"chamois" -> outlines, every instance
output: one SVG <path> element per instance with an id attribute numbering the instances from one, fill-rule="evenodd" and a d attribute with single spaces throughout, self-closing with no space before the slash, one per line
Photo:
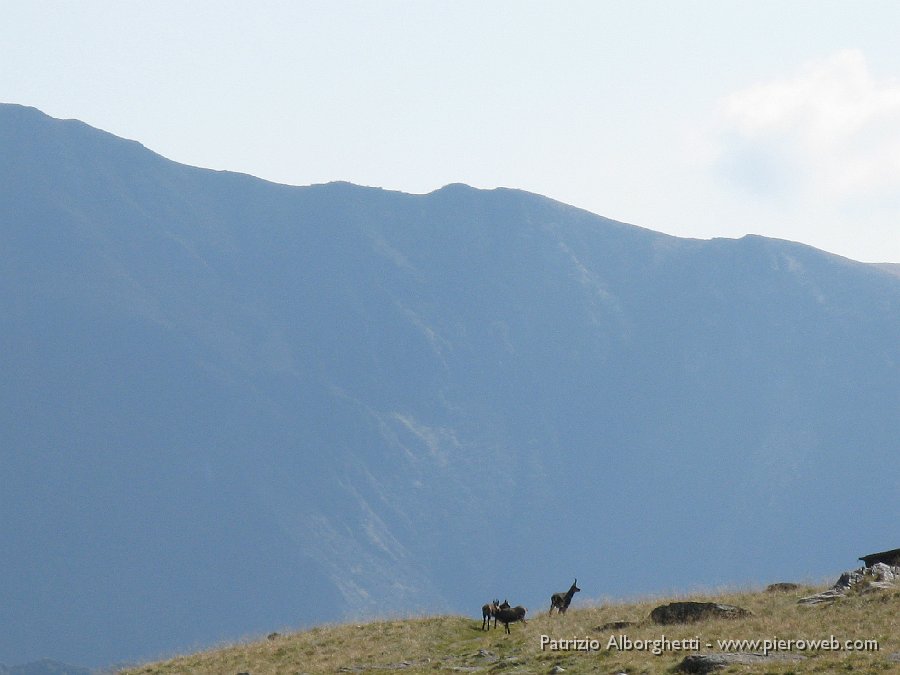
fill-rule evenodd
<path id="1" fill-rule="evenodd" d="M 490 619 L 494 617 L 494 628 L 496 628 L 497 619 L 496 614 L 499 609 L 500 604 L 498 599 L 494 599 L 493 602 L 483 605 L 482 609 L 483 617 L 483 621 L 482 630 L 486 630 L 490 628 Z"/>
<path id="2" fill-rule="evenodd" d="M 507 634 L 510 634 L 509 624 L 520 621 L 527 625 L 525 618 L 527 608 L 520 606 L 510 607 L 508 602 L 504 599 L 504 603 L 500 605 L 497 611 L 496 618 L 502 623 L 504 623 Z"/>
<path id="3" fill-rule="evenodd" d="M 581 590 L 577 586 L 577 577 L 575 581 L 566 593 L 554 593 L 551 597 L 551 606 L 547 616 L 552 614 L 553 609 L 556 608 L 559 614 L 565 614 L 572 600 L 575 593 Z"/>

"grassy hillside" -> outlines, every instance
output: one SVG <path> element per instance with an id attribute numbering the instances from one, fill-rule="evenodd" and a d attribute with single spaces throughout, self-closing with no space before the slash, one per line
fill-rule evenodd
<path id="1" fill-rule="evenodd" d="M 429 673 L 433 672 L 534 673 L 559 672 L 557 665 L 569 673 L 672 673 L 690 651 L 676 651 L 673 641 L 660 645 L 653 641 L 698 640 L 702 654 L 721 652 L 717 640 L 830 640 L 833 635 L 839 642 L 877 640 L 878 650 L 850 652 L 818 648 L 785 648 L 778 654 L 798 657 L 802 660 L 731 666 L 720 672 L 774 674 L 840 672 L 880 673 L 900 670 L 900 590 L 853 594 L 831 605 L 798 606 L 797 599 L 823 589 L 805 587 L 789 592 L 749 591 L 587 606 L 576 601 L 565 616 L 547 616 L 547 607 L 530 608 L 527 625 L 512 624 L 510 636 L 501 627 L 482 633 L 478 607 L 472 617 L 450 616 L 418 617 L 358 624 L 327 625 L 296 633 L 278 635 L 126 670 L 133 675 L 180 673 L 250 674 L 255 675 L 292 673 L 377 672 Z M 693 600 L 729 603 L 750 610 L 752 617 L 666 626 L 653 625 L 648 616 L 653 607 L 675 600 Z M 596 640 L 591 651 L 554 651 L 541 647 L 543 634 L 550 640 L 577 639 Z M 611 638 L 647 642 L 645 649 L 620 650 L 610 646 Z M 635 623 L 621 628 L 603 628 L 608 624 L 626 621 Z M 660 655 L 651 653 L 658 644 Z M 744 651 L 762 651 L 748 647 Z"/>

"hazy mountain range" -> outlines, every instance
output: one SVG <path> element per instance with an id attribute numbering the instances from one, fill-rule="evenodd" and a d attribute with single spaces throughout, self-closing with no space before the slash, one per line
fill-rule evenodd
<path id="1" fill-rule="evenodd" d="M 289 627 L 375 614 L 448 611 L 479 615 L 481 604 L 497 596 L 541 612 L 576 576 L 583 591 L 575 601 L 732 584 L 829 578 L 867 552 L 897 547 L 900 476 L 900 279 L 892 268 L 857 263 L 797 243 L 761 238 L 685 240 L 610 220 L 530 193 L 452 185 L 423 196 L 338 183 L 296 188 L 174 163 L 140 146 L 77 122 L 52 119 L 32 108 L 3 104 L 0 108 L 0 615 L 0 662 L 13 663 L 47 657 L 90 666 L 159 656 Z"/>

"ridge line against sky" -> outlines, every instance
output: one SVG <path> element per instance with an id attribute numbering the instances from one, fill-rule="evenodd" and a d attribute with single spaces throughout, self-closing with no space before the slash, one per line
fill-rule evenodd
<path id="1" fill-rule="evenodd" d="M 300 185 L 342 180 L 420 194 L 457 181 L 484 188 L 503 186 L 531 191 L 625 222 L 683 237 L 737 237 L 750 233 L 798 241 L 864 262 L 900 262 L 900 54 L 894 45 L 900 24 L 900 3 L 878 0 L 798 2 L 696 0 L 684 2 L 383 1 L 260 2 L 123 3 L 112 0 L 9 0 L 0 29 L 0 101 L 34 106 L 54 117 L 73 118 L 140 143 L 169 158 L 192 165 L 243 172 L 281 183 Z"/>

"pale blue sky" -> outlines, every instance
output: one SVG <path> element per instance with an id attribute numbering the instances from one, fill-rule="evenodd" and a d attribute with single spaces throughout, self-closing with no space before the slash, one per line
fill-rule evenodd
<path id="1" fill-rule="evenodd" d="M 283 183 L 301 185 L 341 180 L 418 193 L 460 181 L 479 187 L 516 187 L 543 194 L 609 217 L 680 236 L 737 237 L 749 232 L 799 241 L 861 261 L 900 261 L 900 1 L 686 1 L 558 2 L 449 0 L 445 2 L 345 1 L 3 0 L 0 24 L 0 101 L 32 105 L 55 117 L 77 118 L 187 164 L 244 172 Z"/>

